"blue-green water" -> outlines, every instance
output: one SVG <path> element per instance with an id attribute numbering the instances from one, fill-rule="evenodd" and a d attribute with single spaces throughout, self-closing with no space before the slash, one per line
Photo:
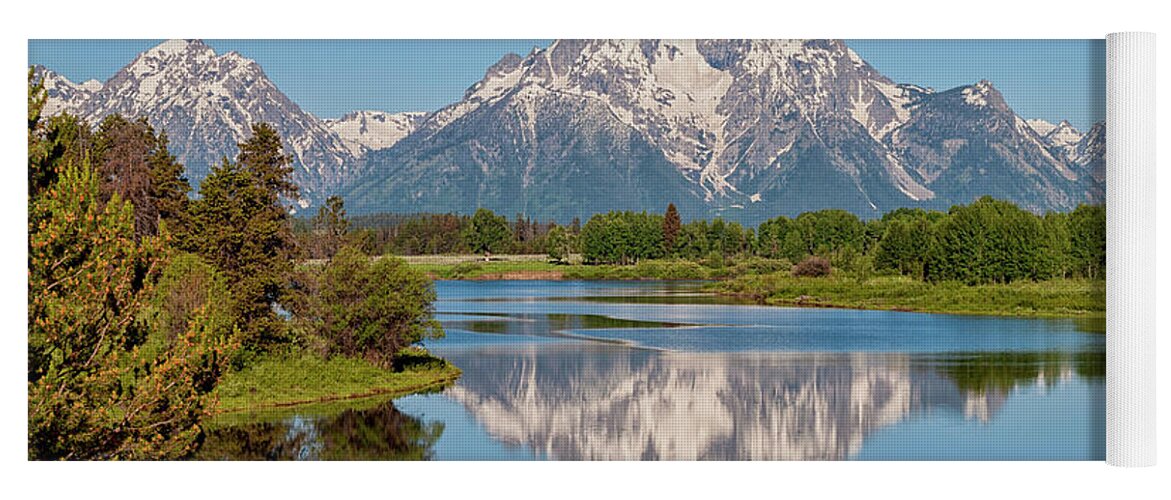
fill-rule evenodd
<path id="1" fill-rule="evenodd" d="M 1089 332 L 1101 327 L 1072 320 L 1025 319 L 846 310 L 763 307 L 731 303 L 705 296 L 693 282 L 439 282 L 436 309 L 448 337 L 426 345 L 464 370 L 460 381 L 439 393 L 409 396 L 335 414 L 286 415 L 276 422 L 258 423 L 267 439 L 248 439 L 248 424 L 212 439 L 249 441 L 250 458 L 338 458 L 630 460 L 750 459 L 755 460 L 997 460 L 1102 460 L 1104 456 L 1104 335 Z"/>

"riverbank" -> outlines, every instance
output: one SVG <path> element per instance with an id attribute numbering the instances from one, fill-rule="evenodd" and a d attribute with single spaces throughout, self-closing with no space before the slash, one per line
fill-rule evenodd
<path id="1" fill-rule="evenodd" d="M 400 396 L 446 386 L 459 378 L 461 372 L 455 365 L 416 348 L 408 356 L 401 371 L 386 370 L 360 359 L 336 357 L 327 360 L 315 355 L 306 353 L 266 356 L 251 363 L 243 369 L 226 374 L 217 387 L 220 414 L 380 396 Z"/>
<path id="2" fill-rule="evenodd" d="M 746 276 L 714 284 L 712 288 L 719 293 L 749 298 L 761 304 L 774 305 L 960 314 L 1030 317 L 1069 317 L 1099 319 L 1105 318 L 1105 281 L 1060 279 L 1037 282 L 1018 282 L 1009 284 L 969 285 L 954 282 L 929 283 L 905 277 L 884 276 L 865 279 L 846 277 L 797 278 L 784 273 L 773 273 L 768 275 Z"/>
<path id="3" fill-rule="evenodd" d="M 710 289 L 721 295 L 741 298 L 767 305 L 961 314 L 1033 317 L 1068 317 L 1098 319 L 1105 318 L 1105 281 L 1062 279 L 1033 282 L 1022 281 L 1009 284 L 970 285 L 954 282 L 930 283 L 903 276 L 881 276 L 862 278 L 837 274 L 829 277 L 791 277 L 788 261 L 757 258 L 730 260 L 724 266 L 712 266 L 680 259 L 646 260 L 633 265 L 587 265 L 579 263 L 561 264 L 549 262 L 537 255 L 494 256 L 490 262 L 476 256 L 429 256 L 405 257 L 409 264 L 435 279 L 466 280 L 712 280 Z"/>
<path id="4" fill-rule="evenodd" d="M 571 256 L 568 263 L 549 262 L 543 255 L 511 255 L 493 256 L 491 260 L 485 262 L 482 256 L 463 256 L 413 256 L 403 257 L 412 267 L 426 273 L 434 279 L 461 280 L 718 280 L 753 274 L 766 273 L 789 269 L 792 265 L 786 260 L 756 258 L 730 259 L 719 265 L 707 265 L 683 259 L 666 259 L 646 260 L 630 265 L 584 265 L 578 256 Z"/>

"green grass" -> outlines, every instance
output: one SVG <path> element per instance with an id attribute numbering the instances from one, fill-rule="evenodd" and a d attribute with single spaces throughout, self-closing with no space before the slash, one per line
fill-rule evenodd
<path id="1" fill-rule="evenodd" d="M 563 265 L 542 261 L 494 261 L 487 262 L 472 260 L 459 262 L 445 263 L 422 262 L 422 263 L 411 262 L 411 266 L 419 270 L 441 279 L 483 279 L 494 274 L 499 274 L 525 272 L 560 272 L 574 265 Z"/>
<path id="2" fill-rule="evenodd" d="M 257 359 L 241 370 L 227 374 L 215 389 L 220 400 L 219 412 L 231 412 L 351 399 L 376 395 L 400 395 L 423 391 L 454 382 L 460 375 L 460 370 L 443 359 L 432 356 L 421 350 L 408 351 L 404 369 L 398 372 L 379 368 L 363 360 L 337 356 L 327 360 L 313 354 L 305 353 L 265 356 Z"/>
<path id="3" fill-rule="evenodd" d="M 954 282 L 933 284 L 905 277 L 877 277 L 862 279 L 840 276 L 817 278 L 794 278 L 783 272 L 762 275 L 746 276 L 712 285 L 720 293 L 750 297 L 761 303 L 775 305 L 790 305 L 966 314 L 1022 316 L 1029 317 L 1076 317 L 1098 319 L 1105 317 L 1105 282 L 1101 280 L 1074 280 L 1062 279 L 1039 282 L 1021 282 L 1009 284 L 969 285 Z"/>
<path id="4" fill-rule="evenodd" d="M 756 258 L 728 259 L 727 265 L 707 265 L 685 259 L 667 259 L 647 260 L 631 265 L 585 265 L 580 263 L 560 264 L 542 260 L 537 256 L 494 256 L 493 260 L 486 262 L 479 256 L 426 256 L 405 258 L 411 266 L 438 279 L 556 279 L 581 280 L 712 280 L 763 272 L 770 272 L 790 268 L 788 261 Z M 571 262 L 580 262 L 580 258 L 570 258 Z"/>

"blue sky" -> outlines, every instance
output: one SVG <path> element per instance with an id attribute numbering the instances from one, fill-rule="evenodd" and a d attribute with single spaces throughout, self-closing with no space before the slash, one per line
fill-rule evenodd
<path id="1" fill-rule="evenodd" d="M 535 47 L 548 45 L 548 40 L 206 40 L 219 53 L 234 50 L 258 62 L 280 89 L 305 109 L 322 118 L 333 118 L 354 110 L 430 111 L 459 100 L 465 89 L 480 79 L 488 67 L 509 51 L 524 55 Z M 1082 131 L 1105 116 L 1105 45 L 1103 40 L 847 40 L 850 47 L 881 72 L 896 81 L 932 87 L 941 90 L 986 79 L 992 81 L 1020 116 L 1056 121 L 1067 119 Z M 159 40 L 29 40 L 29 64 L 42 64 L 77 82 L 93 79 L 105 80 L 143 51 L 157 44 Z"/>

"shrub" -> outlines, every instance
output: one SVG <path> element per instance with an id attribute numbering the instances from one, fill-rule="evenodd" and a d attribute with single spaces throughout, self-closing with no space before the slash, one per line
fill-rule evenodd
<path id="1" fill-rule="evenodd" d="M 384 257 L 375 262 L 355 248 L 345 247 L 332 259 L 322 272 L 318 295 L 314 298 L 313 321 L 325 343 L 327 355 L 359 356 L 383 368 L 392 368 L 395 357 L 403 348 L 427 338 L 439 338 L 443 336 L 442 328 L 432 315 L 436 294 L 431 281 L 420 271 L 413 269 L 402 260 L 394 257 Z"/>
<path id="2" fill-rule="evenodd" d="M 724 267 L 725 263 L 724 255 L 720 252 L 716 251 L 710 251 L 704 261 L 704 265 L 710 268 L 715 269 L 720 269 Z"/>
<path id="3" fill-rule="evenodd" d="M 792 275 L 796 277 L 821 277 L 830 275 L 832 270 L 829 260 L 815 256 L 809 256 L 800 262 L 793 268 Z"/>
<path id="4" fill-rule="evenodd" d="M 470 275 L 483 269 L 483 266 L 478 262 L 462 262 L 452 266 L 450 273 L 452 278 L 459 279 L 470 277 Z"/>

